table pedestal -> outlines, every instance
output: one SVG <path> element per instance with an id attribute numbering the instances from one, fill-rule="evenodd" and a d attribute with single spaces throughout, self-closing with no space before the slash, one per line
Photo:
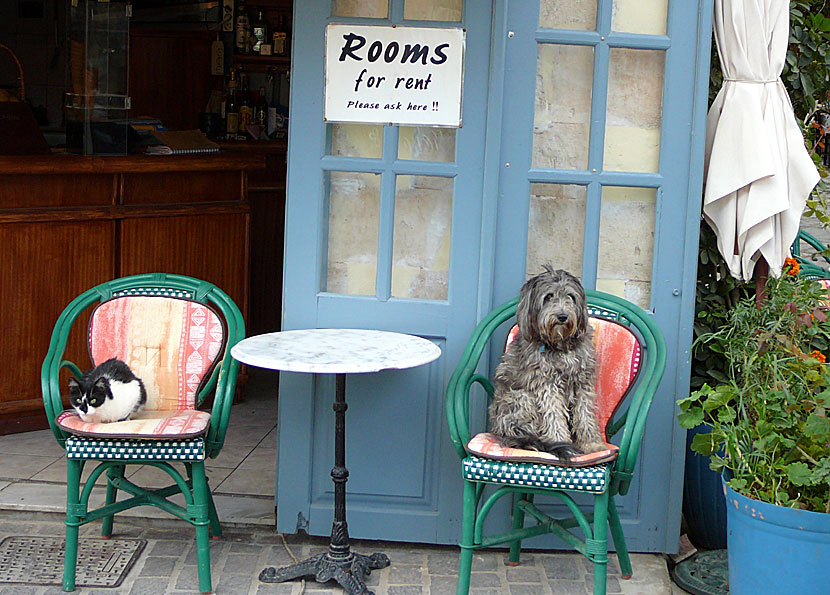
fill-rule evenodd
<path id="1" fill-rule="evenodd" d="M 351 552 L 346 517 L 346 484 L 349 474 L 345 464 L 345 412 L 347 408 L 345 397 L 345 374 L 337 374 L 334 408 L 335 414 L 335 465 L 331 472 L 334 488 L 334 518 L 328 551 L 287 567 L 279 569 L 271 567 L 264 569 L 259 576 L 259 581 L 267 583 L 279 583 L 303 577 L 313 577 L 316 582 L 337 581 L 349 595 L 374 595 L 366 587 L 365 580 L 372 570 L 386 567 L 391 563 L 385 554 L 377 553 L 367 556 Z"/>

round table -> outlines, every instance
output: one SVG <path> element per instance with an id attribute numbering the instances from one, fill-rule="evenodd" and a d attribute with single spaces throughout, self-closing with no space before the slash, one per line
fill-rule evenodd
<path id="1" fill-rule="evenodd" d="M 390 562 L 385 554 L 377 553 L 367 556 L 351 552 L 346 517 L 346 484 L 348 477 L 345 461 L 345 382 L 346 374 L 379 372 L 383 370 L 411 368 L 431 362 L 441 355 L 441 349 L 430 341 L 416 336 L 384 331 L 353 329 L 307 329 L 271 333 L 249 337 L 238 343 L 231 350 L 231 355 L 240 362 L 253 366 L 284 371 L 320 374 L 335 374 L 335 463 L 331 473 L 334 486 L 334 518 L 328 551 L 282 569 L 266 568 L 260 573 L 259 580 L 267 583 L 282 582 L 302 577 L 313 577 L 318 582 L 335 580 L 351 595 L 371 594 L 364 583 L 371 570 L 387 567 Z"/>

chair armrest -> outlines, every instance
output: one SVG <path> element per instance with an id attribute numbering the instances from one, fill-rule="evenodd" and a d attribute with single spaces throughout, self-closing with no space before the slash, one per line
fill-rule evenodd
<path id="1" fill-rule="evenodd" d="M 495 309 L 479 323 L 474 331 L 448 384 L 445 396 L 445 406 L 450 436 L 457 453 L 461 459 L 467 456 L 465 446 L 470 441 L 469 418 L 469 397 L 472 384 L 479 383 L 491 397 L 493 388 L 488 379 L 476 372 L 483 353 L 490 343 L 490 338 L 499 326 L 514 316 L 518 298 L 514 298 Z"/>

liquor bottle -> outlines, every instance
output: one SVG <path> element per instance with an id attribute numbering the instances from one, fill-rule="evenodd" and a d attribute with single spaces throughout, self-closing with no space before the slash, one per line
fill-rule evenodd
<path id="1" fill-rule="evenodd" d="M 225 119 L 226 117 L 226 138 L 233 138 L 239 133 L 239 110 L 238 101 L 236 96 L 237 90 L 234 75 L 235 71 L 231 70 L 231 79 L 228 84 L 228 89 Z"/>
<path id="2" fill-rule="evenodd" d="M 273 44 L 273 55 L 278 56 L 283 56 L 287 55 L 288 48 L 287 43 L 287 33 L 284 26 L 284 21 L 282 15 L 278 15 L 276 27 L 272 34 Z"/>
<path id="3" fill-rule="evenodd" d="M 274 71 L 270 69 L 266 77 L 270 84 L 270 99 L 268 103 L 266 121 L 266 135 L 270 138 L 274 133 L 277 127 L 277 108 L 279 91 L 278 86 L 279 74 L 274 72 Z"/>
<path id="4" fill-rule="evenodd" d="M 261 86 L 259 92 L 259 96 L 255 111 L 254 120 L 256 124 L 261 126 L 265 132 L 267 121 L 268 104 L 266 97 L 266 90 L 264 86 Z"/>
<path id="5" fill-rule="evenodd" d="M 240 0 L 236 21 L 235 40 L 235 46 L 237 54 L 246 54 L 250 53 L 250 45 L 249 41 L 250 31 L 250 21 L 245 4 L 244 0 Z"/>
<path id="6" fill-rule="evenodd" d="M 246 129 L 248 125 L 253 123 L 253 107 L 246 83 L 242 88 L 241 95 L 241 102 L 239 108 L 239 131 L 242 135 L 246 134 Z"/>
<path id="7" fill-rule="evenodd" d="M 257 13 L 257 17 L 252 26 L 252 40 L 253 44 L 251 49 L 253 54 L 260 54 L 262 44 L 268 42 L 268 26 L 264 16 L 263 10 L 260 8 Z"/>

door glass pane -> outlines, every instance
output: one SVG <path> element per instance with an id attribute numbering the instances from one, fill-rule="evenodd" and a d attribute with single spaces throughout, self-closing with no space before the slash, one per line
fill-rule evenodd
<path id="1" fill-rule="evenodd" d="M 383 126 L 370 124 L 333 123 L 328 125 L 330 137 L 329 155 L 340 156 L 370 158 L 382 158 L 382 148 Z"/>
<path id="2" fill-rule="evenodd" d="M 462 20 L 462 0 L 405 0 L 404 18 L 408 20 L 427 20 L 457 22 Z"/>
<path id="3" fill-rule="evenodd" d="M 645 309 L 649 308 L 650 300 L 654 239 L 655 234 L 656 188 L 603 187 L 602 194 L 597 271 L 597 289 L 622 297 L 637 304 Z"/>
<path id="4" fill-rule="evenodd" d="M 614 0 L 612 11 L 612 31 L 658 35 L 666 35 L 668 0 Z"/>
<path id="5" fill-rule="evenodd" d="M 325 290 L 334 293 L 360 295 L 375 295 L 378 246 L 378 229 L 380 198 L 380 175 L 354 172 L 330 172 L 328 176 L 329 195 L 327 268 Z"/>
<path id="6" fill-rule="evenodd" d="M 332 0 L 332 16 L 355 17 L 378 18 L 386 18 L 388 14 L 388 0 Z"/>
<path id="7" fill-rule="evenodd" d="M 533 138 L 533 167 L 565 169 L 587 169 L 594 52 L 594 47 L 547 44 L 540 44 L 538 49 L 537 76 Z"/>
<path id="8" fill-rule="evenodd" d="M 597 0 L 540 0 L 540 27 L 577 30 L 596 30 Z"/>
<path id="9" fill-rule="evenodd" d="M 408 127 L 400 126 L 399 132 L 398 159 L 404 159 L 443 162 L 453 162 L 455 154 L 456 129 L 427 127 Z"/>
<path id="10" fill-rule="evenodd" d="M 541 183 L 533 183 L 531 188 L 526 269 L 528 276 L 541 272 L 543 265 L 547 264 L 564 269 L 581 278 L 582 270 L 587 186 Z"/>
<path id="11" fill-rule="evenodd" d="M 391 293 L 392 297 L 447 300 L 452 214 L 453 178 L 426 176 L 400 175 L 396 180 Z"/>
<path id="12" fill-rule="evenodd" d="M 610 53 L 608 92 L 608 102 L 605 137 L 604 169 L 617 171 L 658 172 L 659 158 L 665 54 L 662 50 L 640 50 L 613 48 Z"/>

